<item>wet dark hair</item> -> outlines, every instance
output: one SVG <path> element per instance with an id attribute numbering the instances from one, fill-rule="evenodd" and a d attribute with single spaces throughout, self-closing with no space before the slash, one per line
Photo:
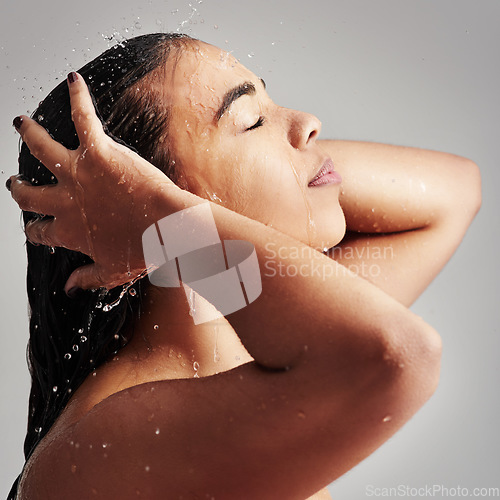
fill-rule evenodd
<path id="1" fill-rule="evenodd" d="M 51 248 L 26 242 L 28 265 L 27 274 L 27 287 L 30 310 L 30 332 L 27 354 L 32 383 L 29 401 L 28 427 L 24 445 L 24 456 L 28 459 L 66 405 L 72 394 L 90 373 L 127 343 L 126 332 L 133 331 L 133 319 L 138 314 L 145 283 L 139 281 L 130 288 L 118 287 L 109 291 L 101 290 L 86 291 L 76 299 L 69 299 L 64 292 L 64 284 L 73 270 L 92 261 L 85 255 L 62 248 Z M 188 35 L 159 33 L 139 36 L 123 42 L 111 48 L 79 70 L 89 86 L 98 113 L 108 134 L 127 145 L 175 180 L 174 163 L 170 157 L 167 139 L 169 111 L 160 86 L 165 80 L 165 64 L 170 55 L 177 58 L 185 46 L 193 40 Z M 50 93 L 33 114 L 33 118 L 47 129 L 54 139 L 71 149 L 78 148 L 79 142 L 72 120 L 67 82 L 63 82 Z M 31 155 L 27 146 L 22 144 L 19 159 L 19 173 L 36 186 L 57 182 L 52 173 Z M 41 216 L 30 212 L 23 212 L 24 223 Z M 9 498 L 15 498 L 19 477 L 12 487 Z"/>

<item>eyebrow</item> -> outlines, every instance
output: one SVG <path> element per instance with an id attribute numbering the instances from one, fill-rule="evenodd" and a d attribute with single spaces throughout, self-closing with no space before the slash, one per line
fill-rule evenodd
<path id="1" fill-rule="evenodd" d="M 224 114 L 234 101 L 241 97 L 245 95 L 253 95 L 257 92 L 254 84 L 250 82 L 244 82 L 225 93 L 222 104 L 217 111 L 215 117 L 218 122 Z M 264 80 L 260 79 L 264 87 L 266 87 Z"/>

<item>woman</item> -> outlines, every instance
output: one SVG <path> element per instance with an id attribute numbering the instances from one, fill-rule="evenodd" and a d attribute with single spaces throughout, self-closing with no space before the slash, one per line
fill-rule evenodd
<path id="1" fill-rule="evenodd" d="M 441 342 L 435 331 L 407 309 L 452 255 L 481 204 L 478 169 L 471 161 L 442 153 L 373 144 L 318 140 L 321 124 L 314 116 L 278 107 L 269 99 L 263 82 L 224 51 L 185 36 L 160 34 L 140 36 L 106 52 L 58 87 L 33 115 L 48 131 L 26 116 L 13 121 L 24 141 L 20 159 L 20 177 L 13 177 L 7 185 L 25 213 L 28 255 L 28 290 L 31 309 L 30 360 L 33 381 L 25 453 L 27 462 L 19 483 L 18 498 L 314 498 L 329 497 L 321 489 L 354 466 L 394 434 L 428 399 L 437 385 Z M 260 266 L 262 294 L 248 305 L 217 320 L 193 324 L 193 307 L 182 288 L 147 285 L 142 236 L 152 224 L 208 201 L 220 240 L 244 240 L 253 244 Z M 195 309 L 211 315 L 212 305 L 197 295 Z M 103 126 L 95 114 L 85 81 L 90 85 Z M 164 247 L 180 235 L 162 233 Z"/>

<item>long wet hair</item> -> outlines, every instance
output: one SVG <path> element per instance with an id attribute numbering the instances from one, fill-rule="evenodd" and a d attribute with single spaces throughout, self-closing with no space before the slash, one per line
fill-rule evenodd
<path id="1" fill-rule="evenodd" d="M 71 272 L 79 267 L 92 262 L 90 258 L 80 253 L 65 249 L 34 245 L 27 241 L 27 288 L 30 311 L 29 339 L 27 354 L 32 383 L 29 401 L 28 427 L 24 445 L 24 453 L 26 461 L 65 407 L 72 395 L 88 375 L 128 342 L 125 332 L 133 331 L 133 319 L 139 313 L 142 292 L 145 284 L 140 281 L 128 288 L 118 287 L 109 291 L 101 290 L 86 291 L 73 300 L 65 295 L 64 286 Z M 169 57 L 179 57 L 182 49 L 193 39 L 186 35 L 158 33 L 139 36 L 123 42 L 111 48 L 79 70 L 89 86 L 97 111 L 107 133 L 120 142 L 130 147 L 176 181 L 175 171 L 165 139 L 168 130 L 169 110 L 162 93 L 161 84 L 165 82 L 165 63 Z M 69 149 L 77 149 L 79 142 L 72 120 L 67 82 L 61 82 L 33 112 L 33 118 L 48 130 L 53 138 Z M 53 174 L 31 155 L 27 146 L 22 144 L 19 159 L 19 173 L 35 186 L 58 182 Z M 45 216 L 23 211 L 24 223 Z M 9 498 L 15 498 L 19 477 L 12 487 Z"/>

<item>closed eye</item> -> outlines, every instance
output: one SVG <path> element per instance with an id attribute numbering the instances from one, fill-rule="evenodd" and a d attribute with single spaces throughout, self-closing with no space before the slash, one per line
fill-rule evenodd
<path id="1" fill-rule="evenodd" d="M 263 125 L 265 121 L 265 118 L 262 116 L 260 116 L 255 124 L 245 130 L 245 131 L 249 131 L 257 128 Z"/>

